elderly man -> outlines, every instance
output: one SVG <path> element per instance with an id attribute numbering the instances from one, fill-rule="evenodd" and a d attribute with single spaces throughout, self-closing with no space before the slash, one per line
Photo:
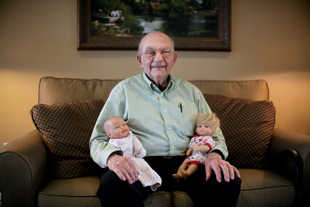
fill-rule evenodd
<path id="1" fill-rule="evenodd" d="M 225 140 L 220 129 L 215 135 L 214 139 L 216 143 L 205 162 L 205 167 L 201 167 L 197 172 L 187 179 L 177 182 L 172 176 L 183 161 L 190 139 L 194 135 L 195 115 L 199 113 L 212 113 L 202 94 L 196 87 L 184 80 L 170 75 L 172 69 L 176 62 L 177 58 L 173 42 L 166 34 L 159 32 L 151 32 L 142 39 L 139 45 L 139 53 L 136 58 L 144 72 L 143 73 L 129 78 L 119 83 L 112 91 L 99 116 L 90 140 L 91 155 L 94 161 L 103 168 L 109 168 L 107 172 L 102 175 L 98 193 L 102 206 L 143 206 L 143 200 L 148 196 L 149 188 L 144 188 L 138 180 L 139 173 L 131 159 L 127 157 L 122 157 L 122 152 L 108 143 L 108 138 L 103 128 L 104 121 L 113 116 L 120 116 L 125 120 L 130 129 L 140 140 L 147 152 L 146 162 L 162 177 L 162 185 L 158 190 L 172 191 L 179 190 L 187 192 L 196 206 L 214 205 L 219 206 L 224 205 L 235 206 L 240 192 L 240 175 L 238 170 L 225 160 L 228 155 Z"/>

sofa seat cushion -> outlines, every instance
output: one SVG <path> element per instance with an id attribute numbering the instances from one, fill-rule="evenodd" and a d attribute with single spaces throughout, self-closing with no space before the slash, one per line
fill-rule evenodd
<path id="1" fill-rule="evenodd" d="M 292 206 L 294 199 L 294 184 L 290 181 L 268 170 L 258 169 L 239 169 L 242 181 L 241 187 L 241 191 L 237 205 L 238 207 L 249 206 L 277 206 L 281 204 L 280 206 Z M 38 200 L 38 206 L 50 207 L 59 206 L 67 207 L 76 206 L 86 207 L 90 206 L 95 207 L 100 207 L 100 202 L 96 195 L 97 189 L 99 188 L 100 180 L 98 176 L 90 176 L 88 177 L 84 177 L 68 179 L 55 179 L 50 181 L 43 189 L 39 191 Z M 173 192 L 157 191 L 148 196 L 144 203 L 146 207 L 168 206 L 185 207 L 194 206 L 190 198 L 186 193 L 178 191 Z"/>
<path id="2" fill-rule="evenodd" d="M 192 207 L 194 204 L 191 199 L 189 195 L 185 192 L 181 191 L 173 191 L 172 194 L 173 202 L 173 206 L 176 207 Z"/>
<path id="3" fill-rule="evenodd" d="M 38 196 L 38 206 L 51 207 L 58 206 L 67 207 L 78 206 L 83 207 L 81 206 L 87 207 L 91 206 L 93 207 L 100 206 L 100 200 L 97 198 L 96 193 L 99 187 L 100 181 L 99 177 L 95 176 L 91 176 L 87 177 L 83 177 L 67 179 L 54 179 L 49 182 L 44 188 L 39 191 Z"/>
<path id="4" fill-rule="evenodd" d="M 172 206 L 177 207 L 179 206 L 172 205 L 172 194 L 170 192 L 164 191 L 155 191 L 150 194 L 144 202 L 145 207 L 168 207 Z"/>
<path id="5" fill-rule="evenodd" d="M 280 206 L 292 206 L 295 198 L 294 183 L 275 173 L 269 170 L 259 169 L 239 169 L 241 176 L 242 181 L 241 186 L 241 190 L 239 198 L 237 205 L 238 207 L 259 206 L 269 207 Z"/>
<path id="6" fill-rule="evenodd" d="M 100 178 L 96 176 L 90 176 L 86 177 L 83 177 L 67 179 L 54 179 L 49 182 L 44 188 L 39 191 L 38 196 L 38 206 L 51 207 L 59 206 L 66 207 L 78 206 L 81 207 L 100 207 L 100 201 L 97 197 L 97 191 L 99 187 L 100 183 Z M 171 206 L 172 202 L 171 192 L 161 191 L 156 191 L 149 195 L 147 199 L 144 201 L 145 207 Z M 177 195 L 178 198 L 184 195 L 184 193 L 179 194 L 181 195 Z M 191 200 L 186 201 L 191 203 Z"/>

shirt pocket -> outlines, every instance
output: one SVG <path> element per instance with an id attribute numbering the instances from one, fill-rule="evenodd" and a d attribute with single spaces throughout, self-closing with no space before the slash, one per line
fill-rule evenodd
<path id="1" fill-rule="evenodd" d="M 180 127 L 177 131 L 178 135 L 182 137 L 184 137 L 184 136 L 189 138 L 193 136 L 194 134 L 195 128 L 195 124 L 196 116 L 198 112 L 198 109 L 195 103 L 191 102 L 187 100 L 182 100 L 184 101 L 180 102 L 178 108 L 179 108 L 179 112 L 177 117 Z"/>

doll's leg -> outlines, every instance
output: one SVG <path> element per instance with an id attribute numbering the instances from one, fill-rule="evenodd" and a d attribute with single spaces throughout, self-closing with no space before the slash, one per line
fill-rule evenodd
<path id="1" fill-rule="evenodd" d="M 183 178 L 182 170 L 183 171 L 187 169 L 187 165 L 188 159 L 185 159 L 178 169 L 177 173 L 172 175 L 174 179 L 175 178 L 178 182 Z"/>
<path id="2" fill-rule="evenodd" d="M 186 169 L 188 170 L 185 170 L 181 169 L 181 172 L 184 179 L 186 179 L 190 176 L 195 172 L 198 170 L 199 166 L 196 164 L 190 164 L 190 166 Z"/>

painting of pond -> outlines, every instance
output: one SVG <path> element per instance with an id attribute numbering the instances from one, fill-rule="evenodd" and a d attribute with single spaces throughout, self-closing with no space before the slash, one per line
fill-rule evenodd
<path id="1" fill-rule="evenodd" d="M 219 27 L 218 0 L 112 0 L 91 0 L 91 37 L 131 37 L 144 35 L 153 31 L 161 31 L 172 37 L 191 37 L 216 38 L 219 36 L 218 31 Z"/>

